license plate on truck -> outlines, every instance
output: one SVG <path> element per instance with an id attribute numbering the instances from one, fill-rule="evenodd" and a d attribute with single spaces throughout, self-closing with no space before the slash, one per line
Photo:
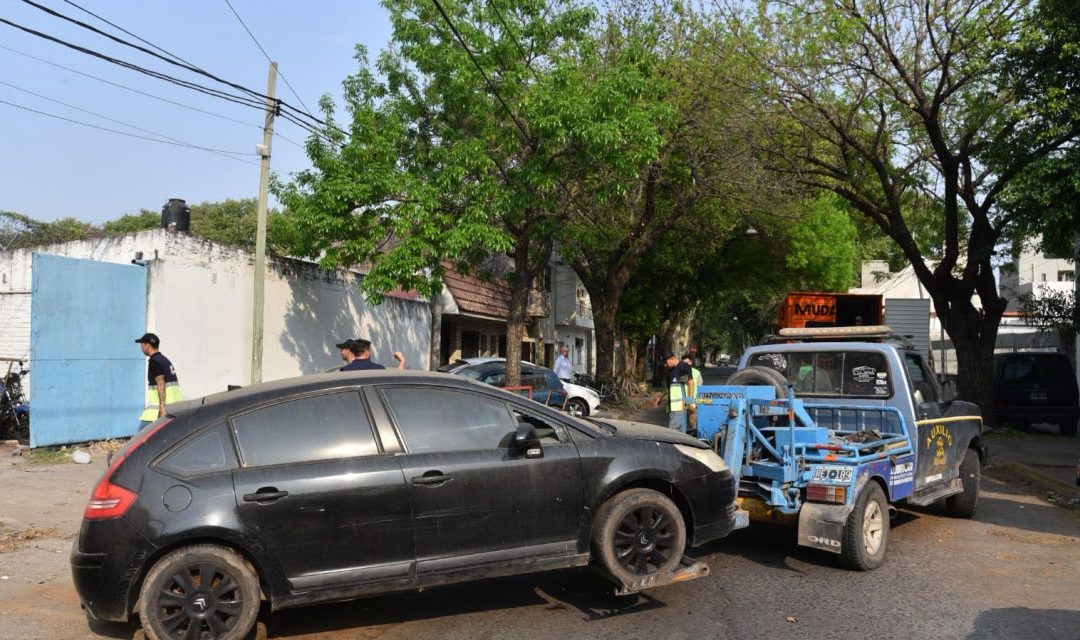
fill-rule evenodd
<path id="1" fill-rule="evenodd" d="M 815 467 L 811 481 L 814 482 L 821 482 L 846 484 L 850 483 L 852 475 L 852 467 L 839 465 L 824 465 Z"/>

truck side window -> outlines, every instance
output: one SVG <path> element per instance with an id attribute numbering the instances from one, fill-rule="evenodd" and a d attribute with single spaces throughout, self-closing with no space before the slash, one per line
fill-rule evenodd
<path id="1" fill-rule="evenodd" d="M 905 366 L 912 385 L 912 391 L 918 404 L 936 402 L 940 401 L 937 391 L 937 387 L 919 355 L 907 353 L 904 357 Z"/>

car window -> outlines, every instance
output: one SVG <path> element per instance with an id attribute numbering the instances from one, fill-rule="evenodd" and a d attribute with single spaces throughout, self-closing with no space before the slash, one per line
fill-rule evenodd
<path id="1" fill-rule="evenodd" d="M 497 371 L 489 374 L 483 378 L 483 382 L 487 384 L 501 388 L 505 386 L 506 376 L 505 371 Z"/>
<path id="2" fill-rule="evenodd" d="M 205 474 L 235 469 L 237 465 L 231 440 L 228 434 L 226 425 L 222 423 L 176 446 L 155 465 L 164 471 L 186 476 Z"/>
<path id="3" fill-rule="evenodd" d="M 527 385 L 532 386 L 534 395 L 546 391 L 548 388 L 548 381 L 543 371 L 531 368 L 523 368 L 521 377 L 523 385 Z"/>
<path id="4" fill-rule="evenodd" d="M 533 425 L 539 438 L 541 443 L 555 444 L 564 441 L 565 436 L 561 435 L 562 429 L 550 420 L 537 414 L 526 411 L 518 407 L 512 407 L 511 410 L 516 423 L 527 423 Z"/>
<path id="5" fill-rule="evenodd" d="M 378 454 L 378 447 L 358 391 L 346 391 L 291 399 L 233 417 L 232 422 L 244 466 L 259 466 L 325 460 Z"/>
<path id="6" fill-rule="evenodd" d="M 869 352 L 846 352 L 844 360 L 843 396 L 867 396 L 886 397 L 891 396 L 891 385 L 887 364 L 883 355 L 879 353 Z"/>
<path id="7" fill-rule="evenodd" d="M 507 446 L 516 429 L 516 424 L 504 402 L 476 394 L 426 387 L 394 387 L 382 391 L 388 407 L 400 432 L 406 448 L 409 453 L 493 449 Z"/>

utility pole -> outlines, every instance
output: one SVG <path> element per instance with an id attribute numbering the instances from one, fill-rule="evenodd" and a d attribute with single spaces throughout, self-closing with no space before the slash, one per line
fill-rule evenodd
<path id="1" fill-rule="evenodd" d="M 263 132 L 263 142 L 258 149 L 261 158 L 260 179 L 257 208 L 257 226 L 255 254 L 252 339 L 251 384 L 259 384 L 262 380 L 265 269 L 266 265 L 266 237 L 269 172 L 274 120 L 278 106 L 275 96 L 277 71 L 276 62 L 271 62 L 269 67 L 266 110 Z"/>

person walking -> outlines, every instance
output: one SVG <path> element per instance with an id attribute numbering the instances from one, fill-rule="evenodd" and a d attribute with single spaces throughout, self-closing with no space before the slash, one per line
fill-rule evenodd
<path id="1" fill-rule="evenodd" d="M 384 366 L 371 360 L 370 355 L 371 342 L 365 339 L 359 338 L 357 339 L 349 339 L 335 345 L 340 351 L 342 359 L 347 363 L 339 371 L 375 370 L 384 370 Z M 396 351 L 392 355 L 398 362 L 397 369 L 402 370 L 406 368 L 405 356 L 400 352 Z"/>
<path id="2" fill-rule="evenodd" d="M 167 405 L 183 400 L 174 366 L 168 358 L 159 350 L 160 342 L 159 338 L 156 334 L 148 332 L 134 341 L 141 346 L 142 354 L 148 357 L 147 376 L 148 383 L 144 410 L 140 416 L 140 429 L 167 414 Z"/>
<path id="3" fill-rule="evenodd" d="M 685 432 L 686 428 L 685 418 L 686 394 L 686 384 L 692 375 L 687 366 L 678 359 L 673 352 L 669 351 L 665 353 L 664 363 L 667 368 L 665 379 L 667 388 L 656 396 L 653 406 L 658 408 L 661 402 L 667 397 L 668 427 L 672 429 Z"/>
<path id="4" fill-rule="evenodd" d="M 570 382 L 573 375 L 573 367 L 568 357 L 569 351 L 568 345 L 564 343 L 560 347 L 560 354 L 555 360 L 553 370 L 557 377 L 564 381 Z"/>
<path id="5" fill-rule="evenodd" d="M 697 405 L 696 401 L 698 396 L 699 390 L 703 383 L 703 379 L 699 370 L 693 366 L 693 360 L 690 354 L 684 354 L 682 358 L 682 362 L 690 371 L 690 376 L 687 382 L 686 415 L 687 433 L 694 436 L 697 436 Z"/>

